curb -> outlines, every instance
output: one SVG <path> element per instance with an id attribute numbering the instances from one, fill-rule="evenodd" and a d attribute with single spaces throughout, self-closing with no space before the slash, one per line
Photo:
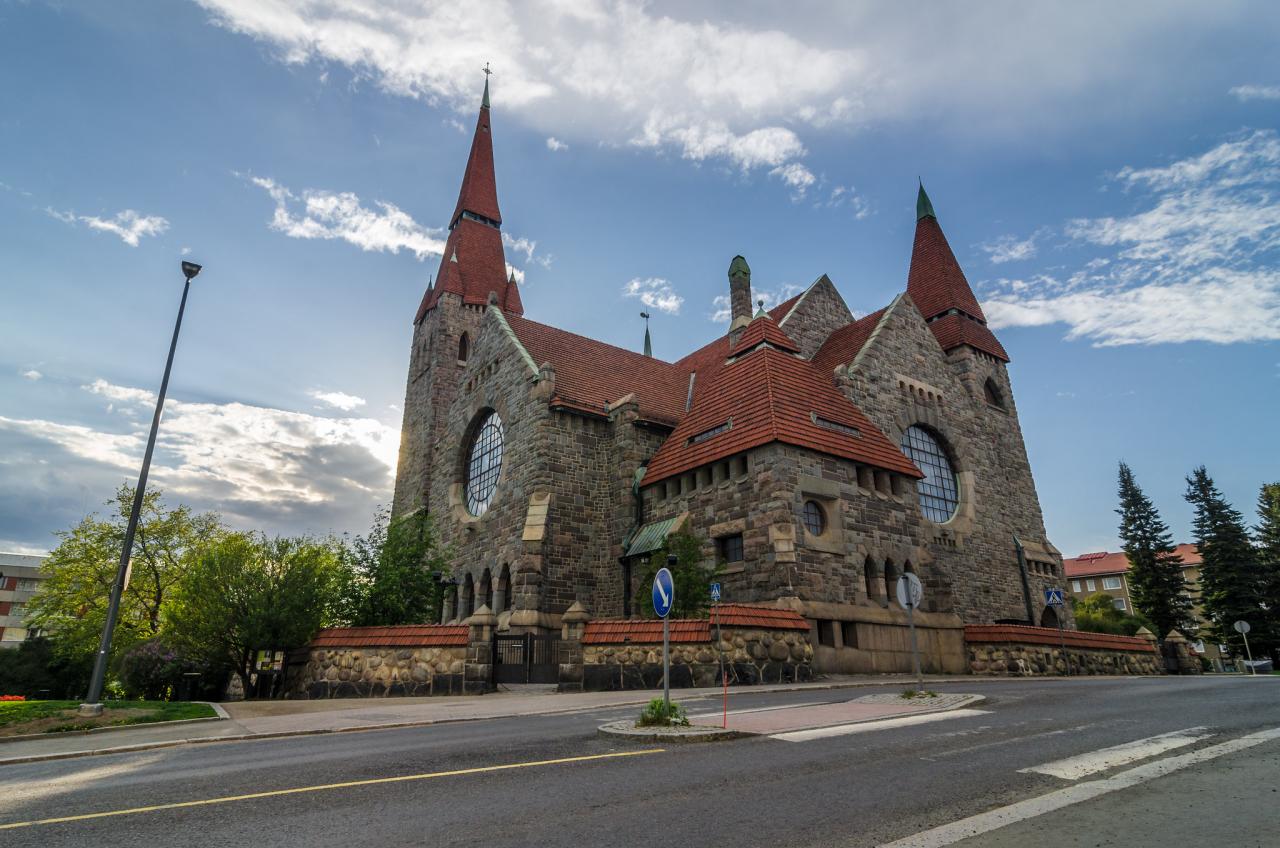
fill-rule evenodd
<path id="1" fill-rule="evenodd" d="M 207 704 L 214 710 L 215 715 L 201 718 L 148 722 L 141 722 L 130 724 L 105 726 L 80 730 L 73 730 L 44 733 L 14 735 L 0 737 L 0 747 L 7 743 L 41 740 L 55 740 L 64 738 L 93 735 L 152 726 L 166 726 L 185 725 L 228 720 L 230 716 L 219 705 L 208 702 L 198 702 Z M 0 759 L 0 764 L 9 761 Z"/>
<path id="2" fill-rule="evenodd" d="M 694 725 L 662 728 L 638 728 L 631 719 L 607 723 L 597 728 L 597 735 L 602 736 L 624 738 L 628 741 L 652 743 L 688 743 L 724 741 L 755 735 L 747 732 L 737 730 Z"/>

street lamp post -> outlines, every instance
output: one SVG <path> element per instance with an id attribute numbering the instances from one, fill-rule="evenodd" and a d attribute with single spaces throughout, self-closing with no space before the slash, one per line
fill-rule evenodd
<path id="1" fill-rule="evenodd" d="M 185 282 L 161 386 L 159 392 L 142 465 L 125 534 L 119 563 L 111 591 L 108 609 L 86 700 L 78 708 L 81 715 L 99 715 L 102 711 L 101 699 L 114 626 L 117 619 L 135 534 L 140 517 L 151 462 L 177 343 L 191 281 L 201 271 L 201 265 L 182 260 L 181 266 Z"/>

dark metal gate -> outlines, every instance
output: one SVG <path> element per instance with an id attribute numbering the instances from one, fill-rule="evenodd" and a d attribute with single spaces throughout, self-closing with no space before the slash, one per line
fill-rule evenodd
<path id="1" fill-rule="evenodd" d="M 522 634 L 518 635 L 494 635 L 493 640 L 493 680 L 494 684 L 547 683 L 557 683 L 559 674 L 558 651 L 559 638 L 555 635 Z"/>

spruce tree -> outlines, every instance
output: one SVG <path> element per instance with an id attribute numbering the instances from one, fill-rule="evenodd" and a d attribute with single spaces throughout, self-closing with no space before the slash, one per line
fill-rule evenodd
<path id="1" fill-rule="evenodd" d="M 1234 646 L 1243 655 L 1243 640 L 1232 628 L 1236 620 L 1246 620 L 1257 630 L 1263 623 L 1261 574 L 1257 561 L 1257 552 L 1251 544 L 1242 515 L 1227 502 L 1202 465 L 1187 478 L 1188 487 L 1185 498 L 1194 508 L 1193 532 L 1202 557 L 1201 575 L 1203 607 L 1218 642 Z"/>
<path id="2" fill-rule="evenodd" d="M 1195 628 L 1192 604 L 1182 572 L 1182 561 L 1175 548 L 1170 531 L 1151 501 L 1138 485 L 1129 466 L 1122 461 L 1119 465 L 1119 494 L 1120 508 L 1115 511 L 1121 516 L 1119 531 L 1130 566 L 1129 580 L 1134 606 L 1155 624 L 1161 637 L 1174 628 L 1191 635 Z"/>
<path id="3" fill-rule="evenodd" d="M 1267 635 L 1273 652 L 1280 647 L 1280 482 L 1263 485 L 1259 494 L 1258 505 L 1259 523 L 1255 533 L 1262 585 L 1262 597 L 1268 611 Z"/>

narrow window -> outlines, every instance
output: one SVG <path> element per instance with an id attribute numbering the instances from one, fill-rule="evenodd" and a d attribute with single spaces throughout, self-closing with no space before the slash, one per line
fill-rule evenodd
<path id="1" fill-rule="evenodd" d="M 842 625 L 843 646 L 847 648 L 858 648 L 857 627 L 857 623 L 853 621 L 844 621 Z"/>
<path id="2" fill-rule="evenodd" d="M 721 537 L 716 540 L 717 554 L 722 561 L 729 563 L 743 562 L 744 557 L 743 544 L 743 537 L 740 533 Z"/>
<path id="3" fill-rule="evenodd" d="M 1090 592 L 1096 591 L 1096 581 L 1093 579 L 1086 579 L 1086 589 Z"/>
<path id="4" fill-rule="evenodd" d="M 458 348 L 458 361 L 461 363 L 467 361 L 469 356 L 469 346 L 470 346 L 468 334 L 465 332 L 460 336 Z"/>
<path id="5" fill-rule="evenodd" d="M 822 620 L 818 622 L 818 636 L 819 644 L 823 646 L 835 647 L 835 622 L 830 620 Z"/>
<path id="6" fill-rule="evenodd" d="M 1082 589 L 1080 580 L 1071 580 L 1071 591 L 1074 593 L 1080 593 Z"/>
<path id="7" fill-rule="evenodd" d="M 987 403 L 1001 409 L 1005 408 L 1003 395 L 999 388 L 993 379 L 989 378 L 984 382 L 984 395 Z"/>

